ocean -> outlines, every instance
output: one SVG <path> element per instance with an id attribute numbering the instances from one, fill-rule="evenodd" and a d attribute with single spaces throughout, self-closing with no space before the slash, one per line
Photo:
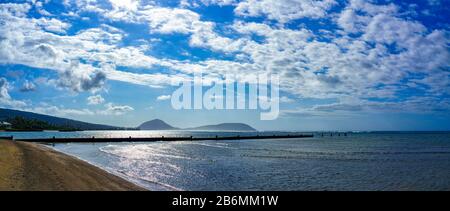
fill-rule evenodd
<path id="1" fill-rule="evenodd" d="M 211 190 L 246 191 L 287 191 L 310 190 L 420 190 L 450 190 L 450 133 L 440 132 L 362 132 L 360 133 L 350 133 L 346 136 L 330 136 L 326 133 L 323 138 L 319 132 L 314 138 L 216 141 L 129 143 L 96 143 L 84 144 L 78 143 L 58 144 L 51 146 L 57 150 L 79 158 L 138 184 L 151 190 L 170 190 L 207 191 Z M 0 133 L 0 136 L 13 135 L 18 138 L 75 137 L 113 137 L 182 136 L 195 136 L 252 135 L 253 133 L 241 133 L 172 131 L 87 131 L 63 133 L 55 132 L 21 133 Z M 280 132 L 265 132 L 276 134 Z"/>

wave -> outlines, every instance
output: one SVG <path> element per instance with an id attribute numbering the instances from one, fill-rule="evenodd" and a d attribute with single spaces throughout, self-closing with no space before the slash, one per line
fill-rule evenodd
<path id="1" fill-rule="evenodd" d="M 53 147 L 48 147 L 50 148 L 57 151 L 73 157 L 80 160 L 85 162 L 91 165 L 101 169 L 113 175 L 117 176 L 134 184 L 145 189 L 149 189 L 142 184 L 132 178 L 131 178 L 125 173 L 117 169 L 108 167 L 86 159 L 83 159 L 82 157 L 74 155 L 74 154 L 66 152 L 66 151 Z"/>
<path id="2" fill-rule="evenodd" d="M 188 143 L 186 144 L 192 145 L 203 146 L 216 148 L 231 149 L 236 149 L 238 148 L 231 147 L 227 144 L 223 143 L 213 143 L 215 144 L 196 142 L 198 143 Z"/>
<path id="3" fill-rule="evenodd" d="M 313 151 L 291 150 L 278 149 L 262 148 L 241 148 L 241 150 L 246 151 L 261 151 L 273 153 L 288 153 L 292 154 L 317 155 L 400 155 L 407 154 L 405 155 L 412 154 L 450 154 L 450 151 Z"/>
<path id="4" fill-rule="evenodd" d="M 151 190 L 152 190 L 150 185 L 148 183 L 162 187 L 163 190 L 172 191 L 183 191 L 185 190 L 168 184 L 157 181 L 152 180 L 144 177 L 132 174 L 128 172 L 121 172 L 128 177 L 132 178 L 139 184 L 149 188 Z M 159 188 L 158 190 L 160 190 Z"/>
<path id="5" fill-rule="evenodd" d="M 268 153 L 260 154 L 241 154 L 242 157 L 258 158 L 265 159 L 280 159 L 305 160 L 317 160 L 340 161 L 367 161 L 371 162 L 400 161 L 404 160 L 415 161 L 423 161 L 428 159 L 417 155 L 446 155 L 450 154 L 450 152 L 428 152 L 422 151 L 424 152 L 358 152 L 336 153 L 322 153 L 313 152 L 315 153 L 280 154 L 272 154 Z M 411 156 L 404 157 L 409 154 Z"/>

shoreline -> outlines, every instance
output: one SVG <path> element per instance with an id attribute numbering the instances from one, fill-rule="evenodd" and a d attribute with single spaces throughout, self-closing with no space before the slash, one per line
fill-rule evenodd
<path id="1" fill-rule="evenodd" d="M 113 174 L 77 158 L 52 149 L 46 146 L 34 143 L 18 142 L 7 140 L 0 140 L 0 190 L 3 191 L 146 191 L 148 190 L 123 178 Z"/>

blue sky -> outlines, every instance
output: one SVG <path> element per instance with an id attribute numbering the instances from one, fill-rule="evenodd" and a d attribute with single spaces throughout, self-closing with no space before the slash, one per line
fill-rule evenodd
<path id="1" fill-rule="evenodd" d="M 450 21 L 450 2 L 446 0 L 397 1 L 281 0 L 83 0 L 21 0 L 10 1 L 0 0 L 0 107 L 19 109 L 98 123 L 125 126 L 136 126 L 144 121 L 160 118 L 177 127 L 186 127 L 225 122 L 244 122 L 262 130 L 450 130 Z M 169 97 L 176 88 L 170 82 L 189 78 L 199 70 L 210 77 L 231 74 L 242 76 L 254 73 L 279 75 L 280 79 L 280 118 L 272 121 L 260 121 L 259 110 L 173 110 Z"/>

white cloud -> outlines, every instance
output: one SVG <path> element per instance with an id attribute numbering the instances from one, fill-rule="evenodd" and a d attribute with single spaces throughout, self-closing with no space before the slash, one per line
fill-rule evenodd
<path id="1" fill-rule="evenodd" d="M 7 15 L 11 15 L 15 17 L 25 17 L 31 7 L 29 4 L 19 4 L 9 3 L 5 3 L 0 5 L 0 15 L 3 16 Z"/>
<path id="2" fill-rule="evenodd" d="M 106 109 L 106 110 L 99 112 L 99 114 L 106 115 L 121 115 L 126 114 L 126 113 L 134 110 L 134 108 L 130 106 L 126 105 L 114 105 L 113 103 L 109 103 L 105 105 Z"/>
<path id="3" fill-rule="evenodd" d="M 73 35 L 61 35 L 71 26 L 57 27 L 64 22 L 53 19 L 34 19 L 25 17 L 30 6 L 26 4 L 1 4 L 0 9 L 0 19 L 6 23 L 0 29 L 0 63 L 13 63 L 56 71 L 60 77 L 54 83 L 77 92 L 84 91 L 95 91 L 101 89 L 107 79 L 148 86 L 159 87 L 183 80 L 195 72 L 203 71 L 209 78 L 234 73 L 243 78 L 250 73 L 279 74 L 283 91 L 300 97 L 342 100 L 349 97 L 357 98 L 355 104 L 369 98 L 395 98 L 400 91 L 413 87 L 426 86 L 426 95 L 440 96 L 448 92 L 450 81 L 447 69 L 450 64 L 448 46 L 449 35 L 447 31 L 438 29 L 431 31 L 422 24 L 402 16 L 395 4 L 377 5 L 367 1 L 351 0 L 342 11 L 329 15 L 328 11 L 335 5 L 335 1 L 297 1 L 293 0 L 273 1 L 268 0 L 254 1 L 231 1 L 203 0 L 202 4 L 234 5 L 237 15 L 256 17 L 263 16 L 281 23 L 303 18 L 328 18 L 340 27 L 336 32 L 326 27 L 320 32 L 329 31 L 324 38 L 322 33 L 315 33 L 304 27 L 288 29 L 283 24 L 256 23 L 237 21 L 230 26 L 203 20 L 199 14 L 187 9 L 159 7 L 152 3 L 144 5 L 134 1 L 111 1 L 113 7 L 102 6 L 96 0 L 72 2 L 78 9 L 97 13 L 108 20 L 147 25 L 152 36 L 167 35 L 177 33 L 186 35 L 190 46 L 208 49 L 233 58 L 224 60 L 213 57 L 200 61 L 180 61 L 155 57 L 149 54 L 144 46 L 127 46 L 122 42 L 126 32 L 105 25 L 92 29 L 86 29 Z M 142 68 L 144 73 L 120 71 L 121 67 Z M 152 72 L 160 67 L 168 69 L 170 73 Z M 44 23 L 54 26 L 54 30 L 49 30 Z"/>
<path id="4" fill-rule="evenodd" d="M 28 92 L 35 91 L 36 89 L 36 85 L 34 83 L 27 80 L 26 80 L 23 85 L 21 89 L 19 90 L 23 92 Z"/>
<path id="5" fill-rule="evenodd" d="M 59 78 L 56 82 L 56 84 L 62 87 L 70 87 L 73 91 L 77 92 L 86 91 L 90 90 L 95 92 L 102 88 L 105 82 L 106 78 L 106 74 L 102 71 L 96 70 L 88 71 L 84 68 L 89 68 L 89 66 L 80 64 L 76 62 L 76 63 L 72 65 L 69 69 L 64 70 L 59 73 Z"/>
<path id="6" fill-rule="evenodd" d="M 38 22 L 33 19 L 24 18 L 20 12 L 18 16 L 14 16 L 17 12 L 5 10 L 5 6 L 1 3 L 0 11 L 8 11 L 0 14 L 1 20 L 7 20 L 0 30 L 0 36 L 2 41 L 0 43 L 0 63 L 8 63 L 21 64 L 38 68 L 44 68 L 54 70 L 59 74 L 61 80 L 56 80 L 57 84 L 75 91 L 84 91 L 100 89 L 106 78 L 100 69 L 87 64 L 81 64 L 77 61 L 81 58 L 89 59 L 94 51 L 105 51 L 113 47 L 104 43 L 114 43 L 121 38 L 106 31 L 109 29 L 95 29 L 83 31 L 73 36 L 62 36 L 51 33 L 40 27 Z M 15 6 L 18 9 L 23 7 Z"/>
<path id="7" fill-rule="evenodd" d="M 150 4 L 137 8 L 139 4 L 137 4 L 131 8 L 120 6 L 114 6 L 118 4 L 113 1 L 113 10 L 98 10 L 98 13 L 103 16 L 113 20 L 122 21 L 133 23 L 143 23 L 148 25 L 152 33 L 160 33 L 164 34 L 177 33 L 187 34 L 196 31 L 200 27 L 206 27 L 201 24 L 214 24 L 211 22 L 204 22 L 200 21 L 200 15 L 188 9 L 172 8 L 159 7 Z M 116 2 L 120 2 L 125 5 L 126 2 L 118 1 Z"/>
<path id="8" fill-rule="evenodd" d="M 37 68 L 43 68 L 56 71 L 60 79 L 48 81 L 54 84 L 77 92 L 86 91 L 96 91 L 101 89 L 106 79 L 116 80 L 151 86 L 167 85 L 178 76 L 157 73 L 140 75 L 111 69 L 120 66 L 150 68 L 155 65 L 172 67 L 176 61 L 158 59 L 144 54 L 145 48 L 134 47 L 130 46 L 118 47 L 117 45 L 122 39 L 124 32 L 104 24 L 99 28 L 85 29 L 72 36 L 68 36 L 53 34 L 38 26 L 36 22 L 22 16 L 28 7 L 19 5 L 7 6 L 0 4 L 0 11 L 5 10 L 6 12 L 0 14 L 1 20 L 7 20 L 5 25 L 0 30 L 0 35 L 2 39 L 0 43 L 0 63 L 8 63 L 21 64 Z M 80 58 L 89 63 L 79 63 Z M 16 12 L 11 12 L 9 7 L 14 8 Z M 92 63 L 100 63 L 96 67 Z M 18 16 L 14 16 L 17 12 Z"/>
<path id="9" fill-rule="evenodd" d="M 4 78 L 0 78 L 0 98 L 3 99 L 9 99 L 10 97 L 8 91 L 8 83 L 6 79 Z"/>
<path id="10" fill-rule="evenodd" d="M 47 31 L 58 33 L 66 33 L 66 30 L 71 27 L 71 25 L 67 23 L 61 21 L 57 19 L 51 18 L 53 19 L 41 18 L 39 19 L 35 19 L 36 24 L 41 27 Z"/>
<path id="11" fill-rule="evenodd" d="M 337 4 L 335 0 L 266 0 L 244 0 L 239 3 L 235 9 L 235 13 L 242 16 L 258 17 L 263 15 L 267 16 L 268 19 L 275 20 L 281 23 L 285 23 L 289 22 L 293 20 L 304 18 L 321 18 L 327 16 L 327 11 L 333 6 Z"/>
<path id="12" fill-rule="evenodd" d="M 374 16 L 379 15 L 393 16 L 398 10 L 396 6 L 392 4 L 386 5 L 378 5 L 372 4 L 368 1 L 356 0 L 351 0 L 341 13 L 338 16 L 336 21 L 339 26 L 344 29 L 345 32 L 350 33 L 360 33 L 364 31 L 367 26 Z"/>
<path id="13" fill-rule="evenodd" d="M 422 35 L 426 32 L 426 28 L 421 24 L 417 22 L 410 21 L 406 21 L 389 15 L 384 14 L 380 14 L 373 17 L 370 21 L 365 30 L 363 38 L 368 41 L 373 41 L 379 43 L 387 44 L 391 44 L 396 43 L 400 47 L 407 48 L 410 43 L 410 40 Z"/>
<path id="14" fill-rule="evenodd" d="M 354 33 L 361 32 L 363 29 L 364 24 L 368 21 L 368 18 L 364 16 L 359 15 L 358 16 L 356 11 L 352 9 L 345 9 L 345 10 L 341 12 L 337 20 L 338 25 L 346 31 L 344 32 L 350 33 Z"/>
<path id="15" fill-rule="evenodd" d="M 171 95 L 160 95 L 162 96 L 158 96 L 157 99 L 158 101 L 162 101 L 169 100 L 171 97 Z"/>
<path id="16" fill-rule="evenodd" d="M 437 97 L 410 97 L 404 101 L 388 102 L 380 102 L 364 100 L 350 101 L 345 101 L 327 104 L 314 105 L 314 106 L 281 111 L 283 116 L 293 116 L 291 115 L 307 117 L 308 116 L 328 116 L 332 115 L 337 116 L 351 116 L 365 114 L 396 113 L 394 114 L 403 113 L 411 113 L 444 114 L 450 111 L 450 100 L 446 99 L 441 99 Z"/>
<path id="17" fill-rule="evenodd" d="M 26 106 L 26 104 L 25 102 L 12 99 L 10 95 L 8 90 L 10 87 L 8 86 L 10 86 L 6 78 L 0 78 L 0 105 L 11 107 L 22 107 Z"/>
<path id="18" fill-rule="evenodd" d="M 111 103 L 105 104 L 105 109 L 92 110 L 85 108 L 76 109 L 72 108 L 66 108 L 63 106 L 56 106 L 45 103 L 42 103 L 37 105 L 25 107 L 21 109 L 26 111 L 44 114 L 62 117 L 76 117 L 85 116 L 108 115 L 123 115 L 135 109 L 130 106 L 122 105 L 115 105 Z"/>
<path id="19" fill-rule="evenodd" d="M 87 99 L 89 105 L 96 105 L 101 104 L 105 102 L 105 99 L 100 95 L 92 95 L 94 96 L 89 96 Z"/>
<path id="20" fill-rule="evenodd" d="M 229 52 L 237 51 L 245 41 L 241 40 L 234 40 L 219 35 L 214 31 L 215 23 L 208 21 L 202 21 L 199 14 L 187 9 L 173 8 L 168 8 L 151 5 L 140 6 L 139 9 L 120 9 L 116 8 L 98 13 L 113 20 L 134 23 L 147 24 L 150 29 L 149 33 L 156 34 L 170 34 L 177 33 L 190 35 L 190 39 L 189 42 L 191 46 L 209 48 L 216 51 Z"/>
<path id="21" fill-rule="evenodd" d="M 31 2 L 34 6 L 39 14 L 43 15 L 44 16 L 52 16 L 52 14 L 46 10 L 45 10 L 43 6 L 45 6 L 43 5 L 49 3 L 49 0 L 41 1 L 32 0 Z"/>
<path id="22" fill-rule="evenodd" d="M 280 97 L 280 102 L 287 103 L 291 103 L 295 102 L 295 100 L 291 98 L 285 96 L 281 96 L 283 97 Z"/>
<path id="23" fill-rule="evenodd" d="M 238 3 L 240 1 L 236 0 L 200 0 L 203 4 L 208 5 L 214 5 L 212 4 L 222 6 L 230 5 L 234 5 Z"/>
<path id="24" fill-rule="evenodd" d="M 411 97 L 406 100 L 399 102 L 374 102 L 366 101 L 354 102 L 346 103 L 346 102 L 321 105 L 314 106 L 312 109 L 313 111 L 324 112 L 333 112 L 338 111 L 351 112 L 360 111 L 376 113 L 382 112 L 403 113 L 415 113 L 446 112 L 450 111 L 450 101 L 432 97 Z"/>
<path id="25" fill-rule="evenodd" d="M 67 108 L 50 105 L 44 103 L 43 105 L 37 105 L 32 107 L 24 108 L 23 110 L 31 112 L 49 115 L 63 117 L 72 117 L 87 116 L 91 116 L 96 114 L 97 113 L 88 109 L 77 109 Z"/>
<path id="26" fill-rule="evenodd" d="M 113 6 L 114 8 L 119 9 L 123 8 L 129 10 L 136 10 L 139 4 L 139 0 L 109 0 Z"/>

